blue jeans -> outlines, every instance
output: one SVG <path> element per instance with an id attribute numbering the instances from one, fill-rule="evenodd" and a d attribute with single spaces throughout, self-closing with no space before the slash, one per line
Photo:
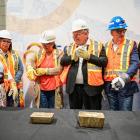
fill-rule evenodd
<path id="1" fill-rule="evenodd" d="M 55 90 L 49 91 L 45 91 L 41 90 L 40 97 L 40 108 L 54 108 L 55 98 Z"/>
<path id="2" fill-rule="evenodd" d="M 111 111 L 112 110 L 119 110 L 128 111 L 132 111 L 133 99 L 133 94 L 129 95 L 131 96 L 126 96 L 125 93 L 130 92 L 126 89 L 128 88 L 124 88 L 118 91 L 113 90 L 109 84 L 108 83 L 105 87 L 105 92 L 107 95 Z"/>

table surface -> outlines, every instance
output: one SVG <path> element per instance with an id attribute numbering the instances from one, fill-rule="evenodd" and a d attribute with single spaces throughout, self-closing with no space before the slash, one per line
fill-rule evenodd
<path id="1" fill-rule="evenodd" d="M 104 113 L 105 117 L 105 123 L 103 128 L 102 129 L 94 128 L 80 128 L 77 122 L 77 117 L 79 110 L 61 109 L 63 110 L 49 109 L 31 109 L 27 108 L 23 109 L 5 108 L 7 109 L 0 108 L 0 140 L 54 140 L 140 140 L 140 112 L 118 111 L 99 111 Z M 34 112 L 53 112 L 55 117 L 55 119 L 53 123 L 48 125 L 49 124 L 31 124 L 30 121 L 30 115 Z"/>

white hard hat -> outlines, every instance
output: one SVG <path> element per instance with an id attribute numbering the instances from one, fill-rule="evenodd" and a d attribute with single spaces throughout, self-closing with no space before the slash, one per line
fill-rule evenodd
<path id="1" fill-rule="evenodd" d="M 55 42 L 56 38 L 54 31 L 50 30 L 46 30 L 48 31 L 44 31 L 41 36 L 40 41 L 42 43 L 46 43 Z"/>
<path id="2" fill-rule="evenodd" d="M 1 30 L 0 33 L 0 38 L 12 39 L 11 35 L 10 34 L 7 30 Z"/>
<path id="3" fill-rule="evenodd" d="M 79 19 L 75 20 L 72 24 L 72 32 L 78 31 L 79 30 L 88 29 L 88 25 L 87 25 L 86 21 L 85 21 L 81 19 Z"/>

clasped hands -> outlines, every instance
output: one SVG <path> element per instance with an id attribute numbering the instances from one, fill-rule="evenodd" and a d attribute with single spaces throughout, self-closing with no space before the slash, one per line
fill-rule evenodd
<path id="1" fill-rule="evenodd" d="M 77 48 L 75 51 L 74 55 L 72 56 L 72 60 L 76 61 L 74 62 L 78 61 L 79 56 L 80 57 L 86 60 L 89 60 L 90 56 L 90 55 L 87 50 L 85 50 L 82 48 Z"/>

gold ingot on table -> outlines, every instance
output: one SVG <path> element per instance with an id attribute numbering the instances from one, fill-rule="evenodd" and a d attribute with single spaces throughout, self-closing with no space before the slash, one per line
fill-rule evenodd
<path id="1" fill-rule="evenodd" d="M 43 123 L 48 124 L 49 124 L 53 122 L 54 118 L 54 113 L 44 112 L 33 112 L 30 116 L 31 123 L 36 123 L 40 124 L 38 123 L 45 124 Z"/>
<path id="2" fill-rule="evenodd" d="M 104 122 L 105 118 L 103 113 L 95 112 L 88 112 L 80 111 L 78 115 L 78 119 L 80 127 L 88 127 L 99 128 L 103 128 L 104 124 Z"/>

